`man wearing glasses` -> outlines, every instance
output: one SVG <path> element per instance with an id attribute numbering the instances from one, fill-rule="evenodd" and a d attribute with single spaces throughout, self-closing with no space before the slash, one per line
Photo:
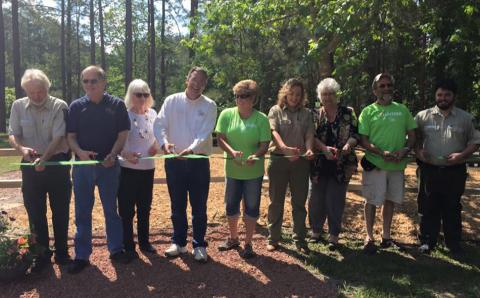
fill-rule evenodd
<path id="1" fill-rule="evenodd" d="M 210 155 L 212 148 L 212 140 L 211 135 L 215 125 L 217 112 L 215 102 L 206 96 L 202 94 L 207 84 L 208 77 L 206 71 L 199 67 L 193 67 L 189 72 L 186 79 L 186 91 L 168 96 L 165 100 L 154 124 L 154 134 L 165 154 L 177 154 L 181 156 L 191 154 Z M 168 189 L 171 201 L 171 217 L 174 229 L 171 246 L 164 252 L 167 257 L 175 257 L 187 252 L 187 235 L 188 225 L 186 212 L 188 198 L 192 209 L 193 251 L 194 259 L 199 262 L 206 262 L 208 258 L 206 248 L 207 244 L 204 238 L 207 226 L 207 204 L 210 176 L 209 158 L 189 159 L 181 158 L 165 159 L 165 169 Z"/>
<path id="2" fill-rule="evenodd" d="M 89 257 L 92 252 L 92 211 L 94 203 L 94 189 L 97 185 L 105 217 L 108 248 L 111 260 L 126 263 L 130 260 L 123 251 L 122 223 L 117 211 L 117 202 L 116 198 L 119 181 L 120 168 L 117 160 L 117 156 L 124 146 L 130 127 L 130 122 L 125 105 L 121 100 L 105 92 L 106 78 L 104 70 L 97 66 L 89 66 L 81 72 L 82 85 L 86 95 L 76 100 L 71 103 L 67 121 L 67 138 L 70 148 L 75 154 L 76 160 L 82 161 L 97 160 L 102 162 L 95 165 L 75 165 L 72 171 L 75 201 L 75 220 L 77 229 L 75 237 L 75 259 L 68 271 L 73 274 L 80 272 L 89 265 Z"/>
<path id="3" fill-rule="evenodd" d="M 394 77 L 387 73 L 380 73 L 374 78 L 372 86 L 376 101 L 364 108 L 359 117 L 359 132 L 361 136 L 361 144 L 366 150 L 365 155 L 361 163 L 363 168 L 362 178 L 363 192 L 365 199 L 364 211 L 367 234 L 363 251 L 367 254 L 374 254 L 377 249 L 374 239 L 373 230 L 375 219 L 376 207 L 382 206 L 383 228 L 382 240 L 380 244 L 381 248 L 393 247 L 397 249 L 401 248 L 396 242 L 391 239 L 391 226 L 395 204 L 401 204 L 404 196 L 404 171 L 407 161 L 405 157 L 415 144 L 415 135 L 414 130 L 417 126 L 415 121 L 407 107 L 393 100 Z"/>

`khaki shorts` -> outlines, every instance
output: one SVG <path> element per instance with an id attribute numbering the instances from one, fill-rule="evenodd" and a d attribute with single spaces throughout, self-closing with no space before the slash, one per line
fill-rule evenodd
<path id="1" fill-rule="evenodd" d="M 404 197 L 404 170 L 394 171 L 386 171 L 377 168 L 371 171 L 362 171 L 362 193 L 367 203 L 374 205 L 378 207 L 382 205 L 386 199 L 397 204 L 402 204 Z"/>

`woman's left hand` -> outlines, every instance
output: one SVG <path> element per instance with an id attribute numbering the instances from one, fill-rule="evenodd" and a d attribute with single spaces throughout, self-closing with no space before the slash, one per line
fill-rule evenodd
<path id="1" fill-rule="evenodd" d="M 155 143 L 149 148 L 148 152 L 149 156 L 154 156 L 158 153 L 158 149 Z"/>
<path id="2" fill-rule="evenodd" d="M 351 151 L 351 147 L 349 143 L 347 143 L 343 146 L 342 151 L 342 155 L 348 155 Z"/>
<path id="3" fill-rule="evenodd" d="M 314 156 L 314 154 L 312 150 L 310 149 L 306 151 L 305 154 L 305 158 L 308 160 L 313 160 Z"/>

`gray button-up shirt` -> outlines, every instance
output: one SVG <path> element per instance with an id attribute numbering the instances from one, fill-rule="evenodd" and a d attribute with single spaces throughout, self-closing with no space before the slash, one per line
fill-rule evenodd
<path id="1" fill-rule="evenodd" d="M 420 148 L 423 148 L 429 156 L 428 162 L 432 164 L 439 165 L 446 164 L 446 157 L 452 153 L 461 152 L 470 144 L 480 144 L 480 132 L 475 129 L 473 122 L 473 116 L 464 110 L 454 107 L 449 114 L 445 117 L 437 106 L 419 112 L 415 117 L 418 127 L 418 136 L 417 142 L 419 142 Z"/>
<path id="2" fill-rule="evenodd" d="M 65 119 L 68 106 L 64 101 L 49 95 L 44 104 L 39 107 L 31 103 L 28 97 L 21 98 L 13 102 L 9 122 L 9 134 L 19 138 L 22 145 L 36 150 L 38 154 L 43 154 L 53 138 L 65 136 L 66 132 L 66 124 Z M 68 152 L 68 147 L 65 137 L 52 154 L 64 153 Z"/>

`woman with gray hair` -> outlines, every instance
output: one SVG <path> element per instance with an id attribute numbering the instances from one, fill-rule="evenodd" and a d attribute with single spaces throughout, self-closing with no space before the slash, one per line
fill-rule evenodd
<path id="1" fill-rule="evenodd" d="M 308 205 L 310 225 L 312 229 L 311 242 L 320 242 L 324 223 L 328 218 L 329 250 L 335 250 L 338 244 L 338 237 L 341 230 L 341 224 L 345 203 L 347 186 L 357 166 L 357 159 L 354 150 L 359 138 L 357 127 L 357 118 L 353 109 L 340 104 L 337 96 L 341 86 L 332 78 L 326 78 L 317 85 L 317 94 L 322 106 L 319 110 L 315 138 L 315 147 L 322 152 L 314 161 L 311 170 L 312 190 Z"/>
<path id="2" fill-rule="evenodd" d="M 150 156 L 154 156 L 160 149 L 153 132 L 153 124 L 158 114 L 151 108 L 154 102 L 148 85 L 144 80 L 137 79 L 130 82 L 125 98 L 125 102 L 131 123 L 131 129 L 121 155 L 123 158 L 120 162 L 121 169 L 119 190 L 118 195 L 119 213 L 122 219 L 123 227 L 123 240 L 126 253 L 131 257 L 139 257 L 135 250 L 135 244 L 133 238 L 133 218 L 135 214 L 135 206 L 137 210 L 137 229 L 138 241 L 141 251 L 151 253 L 156 253 L 156 249 L 149 243 L 149 218 L 153 193 L 153 181 L 154 177 L 155 163 L 153 159 L 138 159 L 141 157 Z"/>

